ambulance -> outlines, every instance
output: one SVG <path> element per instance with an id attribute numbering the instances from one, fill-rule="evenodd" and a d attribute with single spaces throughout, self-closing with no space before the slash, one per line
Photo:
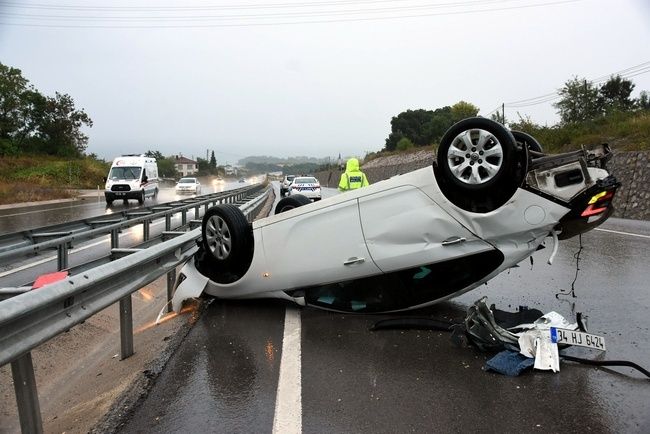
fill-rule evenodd
<path id="1" fill-rule="evenodd" d="M 105 197 L 107 205 L 110 206 L 114 200 L 122 199 L 125 203 L 130 199 L 136 199 L 142 205 L 147 197 L 154 198 L 157 196 L 159 190 L 158 183 L 158 168 L 155 158 L 145 156 L 144 154 L 126 154 L 114 159 L 107 177 L 105 179 Z"/>

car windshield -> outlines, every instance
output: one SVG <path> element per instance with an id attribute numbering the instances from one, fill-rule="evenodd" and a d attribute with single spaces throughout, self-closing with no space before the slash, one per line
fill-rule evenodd
<path id="1" fill-rule="evenodd" d="M 294 184 L 316 183 L 318 183 L 318 181 L 313 177 L 299 177 L 301 178 L 297 178 L 294 180 Z"/>
<path id="2" fill-rule="evenodd" d="M 141 171 L 141 167 L 113 167 L 110 172 L 109 177 L 111 179 L 119 179 L 132 180 L 139 179 Z"/>
<path id="3" fill-rule="evenodd" d="M 196 183 L 196 179 L 194 178 L 183 178 L 179 180 L 179 184 L 184 183 L 192 184 Z"/>

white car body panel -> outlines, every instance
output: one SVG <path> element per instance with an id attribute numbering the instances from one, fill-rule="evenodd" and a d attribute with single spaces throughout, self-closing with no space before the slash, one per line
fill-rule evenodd
<path id="1" fill-rule="evenodd" d="M 217 283 L 200 273 L 192 260 L 180 271 L 185 277 L 174 296 L 174 309 L 180 305 L 179 299 L 203 292 L 221 298 L 279 298 L 305 305 L 305 297 L 298 294 L 301 290 L 376 276 L 393 275 L 404 270 L 409 271 L 415 267 L 444 265 L 445 261 L 486 255 L 503 259 L 461 289 L 457 285 L 451 293 L 444 292 L 438 297 L 427 302 L 397 310 L 413 309 L 433 304 L 457 296 L 478 286 L 530 256 L 555 229 L 561 219 L 573 210 L 557 200 L 529 189 L 518 188 L 506 203 L 489 212 L 477 213 L 460 208 L 445 197 L 438 184 L 432 166 L 418 170 L 261 219 L 252 222 L 253 250 L 251 266 L 234 283 Z M 588 174 L 594 179 L 602 179 L 608 175 L 606 170 L 590 167 Z M 588 187 L 584 184 L 581 188 L 571 187 L 576 191 L 562 190 L 562 194 L 575 195 Z"/>

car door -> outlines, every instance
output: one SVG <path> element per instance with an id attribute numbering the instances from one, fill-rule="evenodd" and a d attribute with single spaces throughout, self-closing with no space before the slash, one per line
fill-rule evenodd
<path id="1" fill-rule="evenodd" d="M 274 216 L 262 228 L 262 234 L 267 266 L 272 278 L 275 282 L 274 286 L 291 289 L 347 280 L 374 274 L 381 274 L 378 268 L 371 259 L 363 235 L 360 222 L 358 200 L 353 199 L 323 207 L 311 205 L 297 208 Z"/>
<path id="2" fill-rule="evenodd" d="M 441 208 L 416 186 L 403 185 L 359 198 L 361 224 L 368 250 L 373 261 L 384 273 L 450 260 L 496 249 L 493 246 L 473 234 Z"/>

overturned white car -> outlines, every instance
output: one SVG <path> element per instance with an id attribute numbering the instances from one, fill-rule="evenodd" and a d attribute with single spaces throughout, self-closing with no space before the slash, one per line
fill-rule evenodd
<path id="1" fill-rule="evenodd" d="M 444 134 L 434 165 L 313 203 L 300 196 L 285 197 L 278 203 L 275 215 L 249 223 L 234 205 L 219 205 L 209 209 L 202 221 L 202 249 L 181 271 L 173 303 L 177 312 L 183 300 L 206 293 L 221 299 L 279 298 L 310 306 L 345 312 L 388 312 L 423 307 L 461 294 L 478 286 L 530 256 L 548 236 L 565 239 L 586 231 L 603 222 L 612 212 L 611 202 L 619 183 L 607 171 L 604 164 L 612 156 L 607 145 L 558 155 L 545 155 L 534 138 L 524 133 L 509 131 L 500 124 L 484 118 L 470 118 L 455 124 Z"/>

